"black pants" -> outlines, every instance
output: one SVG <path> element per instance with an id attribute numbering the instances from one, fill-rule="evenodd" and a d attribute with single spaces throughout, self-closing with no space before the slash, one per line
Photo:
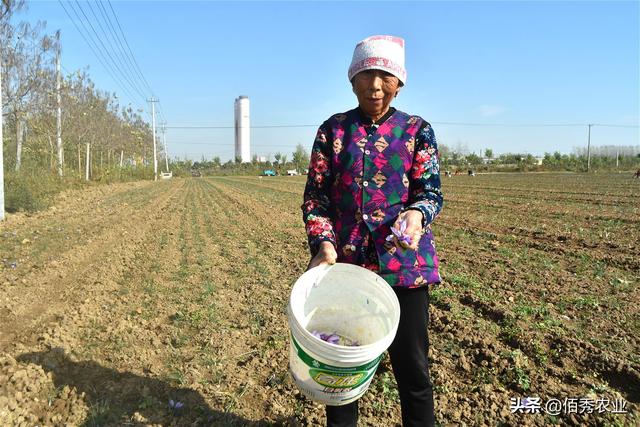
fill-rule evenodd
<path id="1" fill-rule="evenodd" d="M 412 289 L 394 288 L 400 304 L 401 313 L 397 334 L 389 349 L 390 359 L 400 394 L 403 427 L 433 426 L 435 422 L 432 384 L 429 377 L 427 354 L 429 345 L 427 328 L 428 324 L 428 291 L 426 287 Z M 356 427 L 358 418 L 358 400 L 350 404 L 341 406 L 326 406 L 327 427 Z"/>

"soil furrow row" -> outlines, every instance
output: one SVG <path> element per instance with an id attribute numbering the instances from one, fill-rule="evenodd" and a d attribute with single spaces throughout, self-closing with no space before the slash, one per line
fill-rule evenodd
<path id="1" fill-rule="evenodd" d="M 44 271 L 34 271 L 23 278 L 24 282 L 47 290 L 48 299 L 43 300 L 38 293 L 23 294 L 19 288 L 5 295 L 4 300 L 10 303 L 5 305 L 5 311 L 11 314 L 3 317 L 0 333 L 0 341 L 4 346 L 14 337 L 20 334 L 36 320 L 47 317 L 47 313 L 59 304 L 66 302 L 70 295 L 83 291 L 79 287 L 85 283 L 87 274 L 93 276 L 99 281 L 99 276 L 95 274 L 96 262 L 108 252 L 117 253 L 120 248 L 124 239 L 131 238 L 130 235 L 140 235 L 141 231 L 137 223 L 145 224 L 146 216 L 140 212 L 134 211 L 127 215 L 123 215 L 116 219 L 115 224 L 103 227 L 104 232 L 86 245 L 81 248 L 73 248 L 68 252 L 63 254 L 57 268 Z M 153 202 L 161 209 L 167 206 L 170 199 L 177 193 L 176 189 L 172 192 L 166 192 Z M 154 218 L 158 218 L 162 213 L 155 212 Z"/>

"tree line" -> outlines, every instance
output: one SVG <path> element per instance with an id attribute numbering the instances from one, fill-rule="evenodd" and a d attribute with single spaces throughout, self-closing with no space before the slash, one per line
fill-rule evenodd
<path id="1" fill-rule="evenodd" d="M 288 171 L 295 171 L 299 174 L 305 174 L 308 167 L 310 159 L 309 154 L 302 144 L 298 144 L 290 157 L 286 153 L 276 152 L 273 156 L 273 160 L 269 159 L 262 159 L 256 155 L 253 156 L 251 162 L 241 162 L 240 157 L 222 162 L 220 156 L 213 156 L 209 161 L 203 156 L 201 160 L 195 161 L 177 158 L 172 160 L 172 171 L 174 176 L 207 175 L 264 175 L 265 171 L 269 170 L 273 171 L 278 175 L 286 175 Z"/>
<path id="2" fill-rule="evenodd" d="M 572 154 L 546 153 L 540 157 L 536 157 L 529 153 L 506 153 L 495 156 L 492 149 L 486 149 L 483 156 L 463 150 L 453 149 L 444 144 L 439 144 L 440 164 L 441 169 L 454 172 L 471 170 L 484 172 L 549 171 L 563 171 L 586 172 L 588 162 L 586 150 L 576 149 Z M 204 157 L 198 161 L 176 159 L 172 160 L 175 176 L 202 175 L 262 175 L 265 170 L 273 170 L 280 175 L 284 175 L 291 169 L 303 174 L 309 165 L 309 154 L 302 144 L 298 144 L 289 161 L 287 154 L 275 153 L 273 161 L 261 161 L 255 155 L 250 163 L 242 163 L 239 158 L 222 162 L 219 156 L 215 156 L 208 160 Z M 591 147 L 590 170 L 613 170 L 628 171 L 640 168 L 640 147 L 626 146 Z"/>
<path id="3" fill-rule="evenodd" d="M 24 208 L 29 209 L 49 192 L 54 193 L 71 182 L 84 179 L 88 172 L 90 179 L 100 181 L 135 179 L 153 176 L 152 129 L 143 116 L 143 110 L 120 105 L 116 94 L 100 90 L 91 79 L 86 70 L 57 73 L 56 56 L 62 47 L 59 41 L 59 33 L 46 33 L 45 23 L 16 22 L 17 14 L 25 8 L 25 0 L 2 0 L 0 7 L 0 61 L 2 84 L 2 97 L 3 147 L 6 195 L 6 207 L 8 211 Z M 61 150 L 57 147 L 58 105 L 61 112 Z"/>
<path id="4" fill-rule="evenodd" d="M 640 147 L 628 146 L 608 146 L 592 147 L 589 154 L 586 148 L 574 149 L 572 154 L 563 154 L 557 151 L 553 153 L 546 152 L 543 156 L 537 157 L 529 153 L 505 153 L 494 157 L 493 149 L 486 149 L 483 156 L 473 153 L 469 153 L 464 150 L 453 150 L 442 143 L 439 147 L 441 168 L 453 171 L 467 169 L 472 169 L 478 171 L 563 171 L 584 172 L 588 170 L 613 170 L 628 171 L 640 168 Z"/>

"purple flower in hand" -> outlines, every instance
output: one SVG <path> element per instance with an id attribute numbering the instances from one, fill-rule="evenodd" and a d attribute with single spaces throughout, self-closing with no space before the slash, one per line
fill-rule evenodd
<path id="1" fill-rule="evenodd" d="M 399 221 L 399 228 L 391 226 L 392 235 L 387 236 L 386 240 L 389 241 L 393 240 L 395 237 L 399 242 L 403 242 L 410 246 L 412 242 L 411 237 L 405 233 L 407 225 L 406 220 L 407 219 L 403 219 Z"/>

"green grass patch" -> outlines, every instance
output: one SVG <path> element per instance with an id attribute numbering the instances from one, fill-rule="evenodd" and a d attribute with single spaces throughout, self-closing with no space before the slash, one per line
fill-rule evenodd
<path id="1" fill-rule="evenodd" d="M 447 287 L 439 286 L 430 292 L 429 296 L 430 302 L 431 302 L 437 305 L 449 301 L 451 297 L 455 296 L 455 291 Z"/>
<path id="2" fill-rule="evenodd" d="M 595 309 L 599 307 L 600 303 L 598 299 L 594 296 L 586 296 L 575 297 L 570 300 L 571 304 L 577 309 Z"/>
<path id="3" fill-rule="evenodd" d="M 396 382 L 392 372 L 387 371 L 380 374 L 375 375 L 372 381 L 371 390 L 382 396 L 382 399 L 375 399 L 372 406 L 376 412 L 387 411 L 387 410 L 398 405 L 400 400 Z"/>
<path id="4" fill-rule="evenodd" d="M 83 426 L 92 427 L 101 427 L 107 424 L 109 420 L 111 410 L 108 399 L 102 399 L 96 401 L 91 404 L 89 408 L 89 412 Z"/>
<path id="5" fill-rule="evenodd" d="M 518 318 L 522 318 L 524 319 L 532 317 L 539 318 L 546 318 L 550 315 L 546 304 L 541 304 L 529 303 L 522 301 L 518 301 L 518 303 L 513 307 L 513 311 Z"/>
<path id="6" fill-rule="evenodd" d="M 516 318 L 512 316 L 506 316 L 500 324 L 500 338 L 514 345 L 518 345 L 523 332 Z"/>
<path id="7" fill-rule="evenodd" d="M 452 274 L 447 276 L 447 280 L 454 285 L 463 289 L 479 289 L 482 287 L 481 283 L 474 278 L 469 276 L 465 274 Z"/>
<path id="8" fill-rule="evenodd" d="M 493 384 L 496 377 L 495 372 L 495 368 L 490 368 L 483 366 L 479 366 L 474 370 L 473 374 L 474 378 L 474 382 L 477 384 Z"/>
<path id="9" fill-rule="evenodd" d="M 502 355 L 507 358 L 511 364 L 511 366 L 503 375 L 503 382 L 521 391 L 525 392 L 529 390 L 531 386 L 531 380 L 529 375 L 528 360 L 526 356 L 519 350 L 513 350 Z"/>
<path id="10" fill-rule="evenodd" d="M 187 378 L 185 374 L 181 369 L 177 368 L 174 368 L 170 370 L 170 371 L 165 377 L 168 382 L 175 385 L 182 386 L 186 384 L 187 382 Z"/>

